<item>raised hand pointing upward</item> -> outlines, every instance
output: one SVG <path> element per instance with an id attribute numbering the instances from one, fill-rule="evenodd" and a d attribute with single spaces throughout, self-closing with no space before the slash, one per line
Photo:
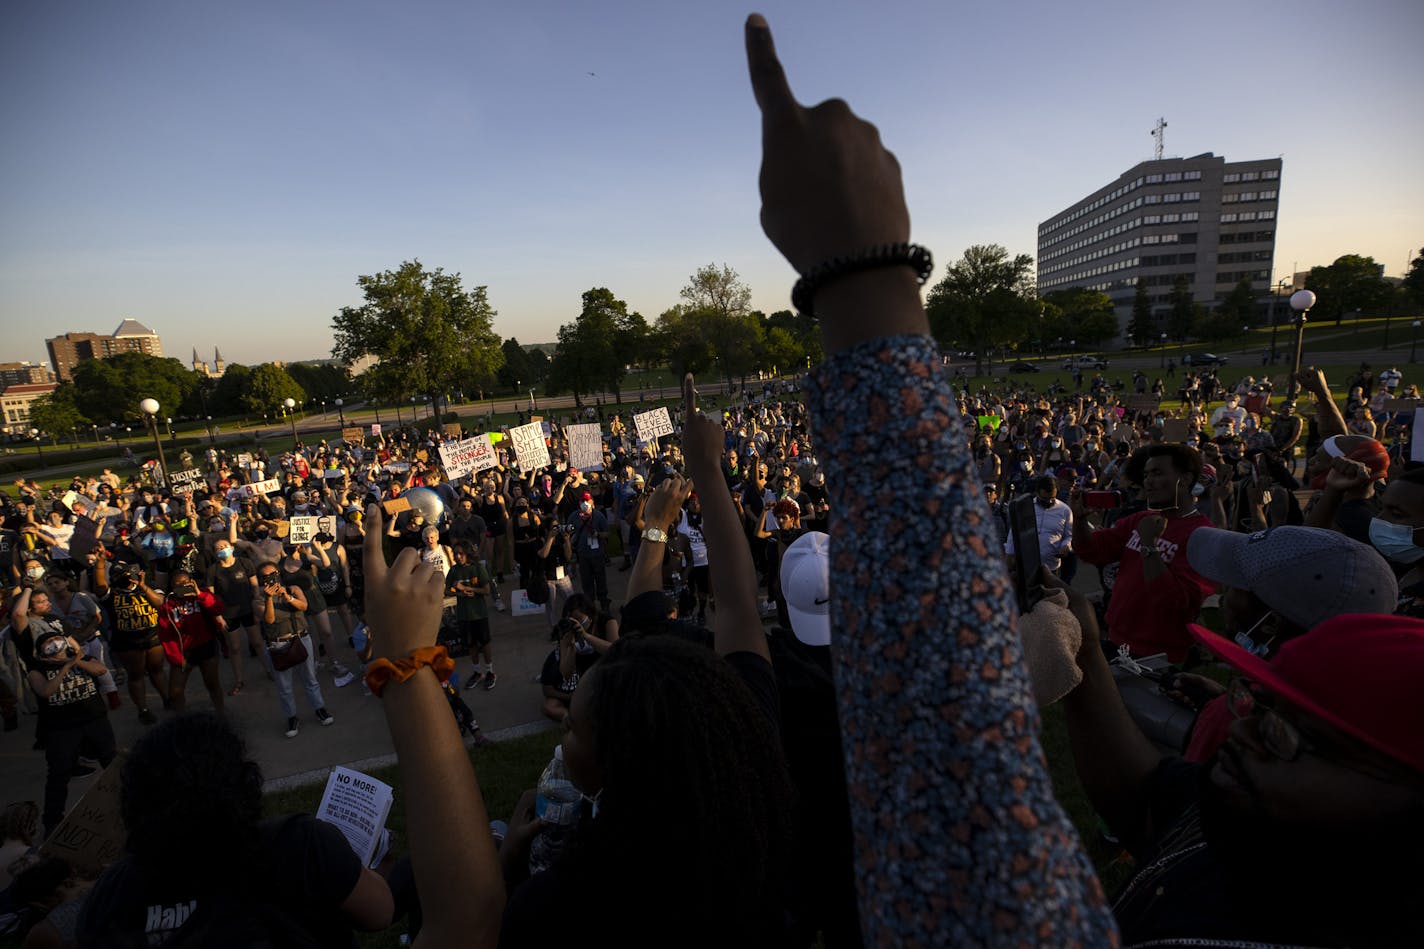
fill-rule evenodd
<path id="1" fill-rule="evenodd" d="M 765 18 L 755 13 L 746 21 L 745 36 L 751 85 L 762 116 L 763 158 L 760 174 L 761 222 L 765 233 L 800 274 L 836 256 L 852 255 L 871 246 L 907 242 L 911 231 L 898 161 L 881 143 L 877 128 L 855 116 L 845 102 L 836 98 L 806 109 L 792 95 Z M 904 266 L 888 266 L 837 279 L 816 296 L 816 311 L 823 323 L 823 341 L 827 354 L 864 339 L 898 333 L 928 333 L 914 271 Z"/>

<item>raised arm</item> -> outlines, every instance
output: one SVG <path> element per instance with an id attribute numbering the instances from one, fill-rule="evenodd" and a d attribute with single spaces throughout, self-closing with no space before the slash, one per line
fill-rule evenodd
<path id="1" fill-rule="evenodd" d="M 888 265 L 829 280 L 809 302 L 820 322 L 827 361 L 808 375 L 808 404 L 833 506 L 831 620 L 857 877 L 874 883 L 861 888 L 860 911 L 866 944 L 984 945 L 988 944 L 1101 945 L 1112 942 L 1114 923 L 1089 861 L 1053 792 L 1038 741 L 1039 724 L 1015 626 L 1012 592 L 953 406 L 954 398 L 920 302 L 916 272 L 907 266 Z M 910 228 L 897 161 L 880 144 L 878 133 L 837 100 L 807 110 L 793 99 L 763 18 L 753 15 L 745 31 L 752 83 L 763 117 L 762 227 L 802 275 L 831 260 L 908 241 Z M 892 490 L 907 509 L 927 513 L 893 535 L 879 529 L 879 497 Z M 906 570 L 895 554 L 913 550 L 917 569 Z M 870 682 L 893 682 L 893 688 L 856 688 Z"/>

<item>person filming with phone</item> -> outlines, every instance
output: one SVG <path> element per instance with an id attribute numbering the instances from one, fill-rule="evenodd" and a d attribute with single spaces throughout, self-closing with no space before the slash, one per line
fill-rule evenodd
<path id="1" fill-rule="evenodd" d="M 1155 444 L 1143 450 L 1146 459 L 1141 478 L 1147 509 L 1120 519 L 1111 528 L 1095 528 L 1088 518 L 1088 509 L 1081 498 L 1073 500 L 1073 548 L 1083 561 L 1101 566 L 1116 562 L 1120 563 L 1106 615 L 1107 633 L 1112 642 L 1127 646 L 1136 657 L 1165 653 L 1170 662 L 1183 662 L 1193 641 L 1186 626 L 1197 618 L 1204 598 L 1212 593 L 1215 586 L 1192 569 L 1185 556 L 1186 543 L 1193 531 L 1212 525 L 1208 517 L 1196 512 L 1191 490 L 1201 475 L 1202 461 L 1198 451 L 1182 444 Z"/>
<path id="2" fill-rule="evenodd" d="M 1041 565 L 1056 574 L 1060 574 L 1064 557 L 1071 553 L 1074 531 L 1074 515 L 1068 504 L 1057 499 L 1058 484 L 1053 476 L 1042 476 L 1034 481 L 1035 495 L 1034 513 L 1036 522 Z M 1016 556 L 1015 539 L 1012 531 L 1007 534 L 1004 551 L 1011 557 Z"/>

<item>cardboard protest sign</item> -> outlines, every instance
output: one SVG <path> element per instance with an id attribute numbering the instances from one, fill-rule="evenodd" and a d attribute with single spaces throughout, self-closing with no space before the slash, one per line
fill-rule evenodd
<path id="1" fill-rule="evenodd" d="M 497 458 L 489 435 L 482 435 L 456 442 L 441 445 L 439 449 L 440 455 L 448 477 L 451 481 L 497 465 Z"/>
<path id="2" fill-rule="evenodd" d="M 364 441 L 364 431 L 359 427 L 347 427 L 342 429 L 342 440 L 348 444 L 359 443 Z"/>
<path id="3" fill-rule="evenodd" d="M 450 436 L 459 437 L 463 431 L 461 423 L 456 422 L 454 423 L 446 423 L 443 427 L 443 433 Z"/>
<path id="4" fill-rule="evenodd" d="M 189 468 L 183 470 L 170 472 L 169 485 L 170 489 L 175 492 L 189 492 L 200 486 L 205 485 L 206 481 L 203 471 L 199 468 Z"/>
<path id="5" fill-rule="evenodd" d="M 487 436 L 490 440 L 492 444 L 497 444 L 503 441 L 505 437 L 503 433 L 499 432 L 492 432 Z"/>
<path id="6" fill-rule="evenodd" d="M 66 490 L 61 500 L 65 508 L 72 511 L 74 504 L 79 498 L 78 493 L 72 490 Z"/>
<path id="7" fill-rule="evenodd" d="M 1164 420 L 1163 427 L 1163 441 L 1169 443 L 1184 443 L 1188 440 L 1189 430 L 1187 420 L 1169 418 Z"/>
<path id="8" fill-rule="evenodd" d="M 81 561 L 94 549 L 98 542 L 100 534 L 100 521 L 92 519 L 82 515 L 75 515 L 74 530 L 69 542 L 69 554 L 72 559 Z"/>
<path id="9" fill-rule="evenodd" d="M 126 753 L 120 752 L 43 844 L 39 851 L 44 856 L 62 857 L 75 870 L 97 873 L 118 859 L 123 849 L 125 834 L 119 811 L 120 776 Z"/>
<path id="10" fill-rule="evenodd" d="M 371 426 L 371 432 L 372 436 L 377 436 L 381 435 L 382 427 L 380 423 L 373 423 Z"/>
<path id="11" fill-rule="evenodd" d="M 241 467 L 246 468 L 251 466 L 253 459 L 253 455 L 250 453 L 239 453 L 237 457 L 237 462 Z"/>
<path id="12" fill-rule="evenodd" d="M 417 461 L 424 463 L 429 461 L 429 456 L 428 451 L 424 449 L 421 449 L 416 452 L 415 457 Z"/>
<path id="13" fill-rule="evenodd" d="M 290 518 L 289 542 L 293 544 L 309 544 L 319 534 L 335 535 L 336 530 L 336 517 L 332 515 L 315 516 L 307 515 L 299 515 Z"/>
<path id="14" fill-rule="evenodd" d="M 529 471 L 549 465 L 550 460 L 540 421 L 531 423 L 510 429 L 510 434 L 520 468 Z"/>
<path id="15" fill-rule="evenodd" d="M 239 489 L 241 498 L 251 498 L 275 492 L 280 490 L 280 479 L 269 479 L 263 481 L 241 485 Z"/>
<path id="16" fill-rule="evenodd" d="M 1410 398 L 1392 398 L 1385 400 L 1384 409 L 1387 413 L 1394 414 L 1405 412 L 1412 412 L 1419 408 L 1420 404 L 1419 400 Z"/>
<path id="17" fill-rule="evenodd" d="M 1156 413 L 1162 399 L 1154 395 L 1142 394 L 1127 395 L 1123 400 L 1123 405 L 1126 411 L 1141 413 Z"/>
<path id="18" fill-rule="evenodd" d="M 402 496 L 382 502 L 382 507 L 385 513 L 392 515 L 411 509 L 410 501 L 406 497 Z"/>
<path id="19" fill-rule="evenodd" d="M 291 524 L 290 520 L 281 519 L 274 522 L 275 536 L 280 539 L 285 539 L 289 537 L 291 529 Z"/>
<path id="20" fill-rule="evenodd" d="M 571 466 L 584 471 L 603 470 L 602 445 L 602 436 L 600 426 L 596 423 L 569 425 L 567 432 L 569 443 L 569 462 Z"/>
<path id="21" fill-rule="evenodd" d="M 659 436 L 670 435 L 674 433 L 667 407 L 661 406 L 655 409 L 640 413 L 635 413 L 633 417 L 634 425 L 640 439 L 651 443 L 656 441 Z"/>

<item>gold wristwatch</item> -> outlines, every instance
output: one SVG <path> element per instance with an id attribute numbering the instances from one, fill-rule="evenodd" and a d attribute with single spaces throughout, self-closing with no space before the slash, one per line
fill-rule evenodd
<path id="1" fill-rule="evenodd" d="M 668 535 L 664 530 L 650 526 L 645 528 L 641 535 L 643 539 L 657 543 L 662 543 L 666 544 L 668 540 Z"/>

